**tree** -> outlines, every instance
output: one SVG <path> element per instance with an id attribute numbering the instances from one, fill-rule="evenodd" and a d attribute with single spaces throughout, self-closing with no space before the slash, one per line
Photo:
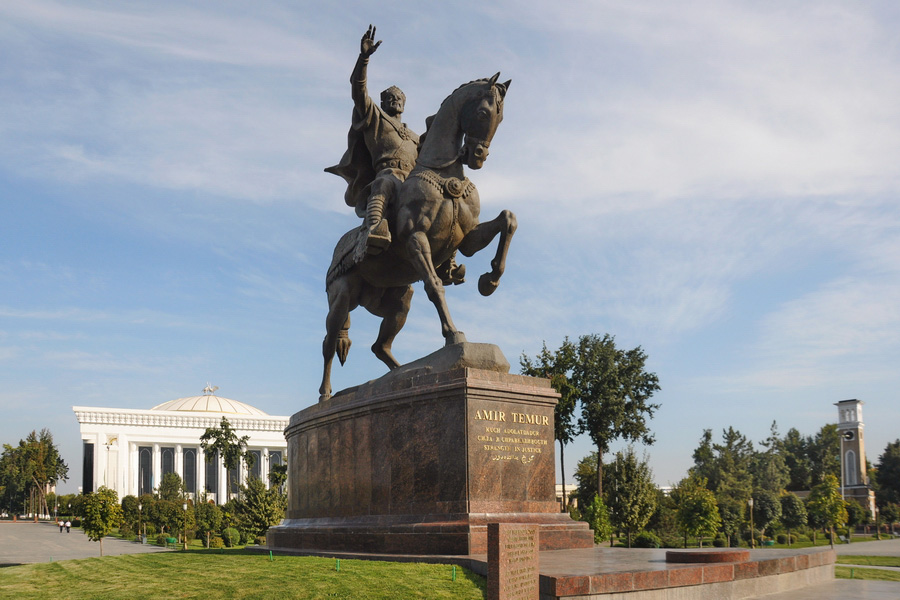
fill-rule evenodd
<path id="1" fill-rule="evenodd" d="M 623 452 L 618 452 L 613 462 L 608 465 L 605 473 L 607 506 L 610 510 L 612 523 L 617 529 L 626 531 L 627 547 L 631 547 L 633 534 L 641 531 L 655 511 L 657 496 L 651 470 L 646 457 L 639 460 L 631 446 Z"/>
<path id="2" fill-rule="evenodd" d="M 563 495 L 563 508 L 567 507 L 564 453 L 565 445 L 571 442 L 580 432 L 574 416 L 577 400 L 577 390 L 571 382 L 570 377 L 576 361 L 576 346 L 566 337 L 559 349 L 551 353 L 544 342 L 540 353 L 533 361 L 524 354 L 520 357 L 521 374 L 530 376 L 550 379 L 552 387 L 561 395 L 555 408 L 554 421 L 554 434 L 560 448 L 560 461 Z"/>
<path id="3" fill-rule="evenodd" d="M 100 542 L 100 556 L 103 556 L 102 539 L 122 522 L 122 509 L 119 504 L 117 492 L 102 485 L 96 492 L 87 494 L 85 498 L 83 510 L 82 525 L 83 530 L 90 540 Z"/>
<path id="4" fill-rule="evenodd" d="M 158 495 L 159 499 L 175 502 L 182 502 L 186 497 L 186 489 L 183 480 L 177 473 L 170 472 L 163 475 L 158 490 Z"/>
<path id="5" fill-rule="evenodd" d="M 721 523 L 717 501 L 713 492 L 706 487 L 707 483 L 706 479 L 690 476 L 681 481 L 673 493 L 677 508 L 676 519 L 684 534 L 686 542 L 688 536 L 698 537 L 699 546 L 702 547 L 702 537 L 715 535 Z"/>
<path id="6" fill-rule="evenodd" d="M 574 476 L 577 482 L 577 488 L 575 494 L 579 507 L 587 507 L 597 495 L 596 477 L 597 469 L 597 452 L 591 452 L 578 462 Z"/>
<path id="7" fill-rule="evenodd" d="M 811 486 L 812 466 L 809 449 L 812 442 L 811 438 L 802 436 L 797 429 L 791 428 L 784 437 L 781 444 L 785 462 L 788 469 L 789 479 L 786 489 L 792 491 L 810 490 Z"/>
<path id="8" fill-rule="evenodd" d="M 11 512 L 17 512 L 24 507 L 26 512 L 37 514 L 51 514 L 46 499 L 46 492 L 60 481 L 66 481 L 68 477 L 68 467 L 61 457 L 49 429 L 42 429 L 39 433 L 33 431 L 15 447 L 7 444 L 3 445 L 3 453 L 0 457 L 0 486 L 2 490 L 0 497 L 0 507 Z"/>
<path id="9" fill-rule="evenodd" d="M 840 459 L 840 438 L 836 424 L 829 424 L 822 427 L 811 441 L 809 447 L 809 455 L 811 467 L 810 482 L 813 486 L 824 481 L 825 477 L 830 474 L 839 480 L 841 472 Z"/>
<path id="10" fill-rule="evenodd" d="M 197 533 L 205 538 L 206 547 L 210 548 L 210 535 L 221 529 L 223 515 L 221 510 L 213 501 L 201 501 L 195 507 L 195 520 L 197 529 Z"/>
<path id="11" fill-rule="evenodd" d="M 885 523 L 890 525 L 891 533 L 894 534 L 894 525 L 900 518 L 900 505 L 891 503 L 883 506 L 880 510 L 881 517 L 883 518 Z"/>
<path id="12" fill-rule="evenodd" d="M 255 538 L 265 534 L 269 527 L 276 525 L 283 519 L 287 504 L 287 497 L 277 488 L 266 489 L 265 485 L 261 479 L 251 476 L 246 486 L 242 486 L 242 494 L 240 499 L 236 501 L 236 509 L 240 529 L 247 533 L 249 537 Z"/>
<path id="13" fill-rule="evenodd" d="M 838 479 L 832 473 L 824 476 L 823 482 L 813 487 L 808 500 L 807 509 L 810 519 L 821 525 L 830 529 L 832 547 L 834 544 L 834 527 L 845 524 L 848 518 L 845 502 L 841 497 Z"/>
<path id="14" fill-rule="evenodd" d="M 786 463 L 783 453 L 783 446 L 777 430 L 777 425 L 773 420 L 769 438 L 760 443 L 767 450 L 755 453 L 751 465 L 751 472 L 753 476 L 754 488 L 763 489 L 778 495 L 786 488 L 790 481 L 790 471 Z"/>
<path id="15" fill-rule="evenodd" d="M 242 460 L 250 469 L 255 461 L 254 455 L 246 448 L 250 437 L 246 435 L 239 438 L 224 415 L 218 428 L 207 428 L 201 438 L 201 446 L 204 450 L 207 462 L 211 462 L 216 453 L 221 456 L 224 465 L 228 471 L 236 469 Z"/>
<path id="16" fill-rule="evenodd" d="M 644 370 L 647 356 L 640 346 L 627 351 L 616 348 L 614 337 L 606 333 L 603 337 L 593 334 L 580 337 L 571 380 L 577 392 L 582 409 L 579 425 L 590 437 L 597 449 L 598 455 L 596 479 L 598 495 L 603 496 L 602 470 L 603 466 L 603 456 L 609 452 L 610 444 L 615 440 L 639 441 L 649 446 L 654 440 L 645 420 L 652 417 L 659 405 L 648 402 L 654 393 L 661 389 L 656 374 Z"/>
<path id="17" fill-rule="evenodd" d="M 883 453 L 879 456 L 876 468 L 877 469 L 875 478 L 880 489 L 877 495 L 879 506 L 883 507 L 887 505 L 900 503 L 900 439 L 887 444 Z"/>
<path id="18" fill-rule="evenodd" d="M 847 501 L 846 506 L 848 516 L 847 519 L 846 524 L 850 526 L 865 525 L 869 523 L 871 516 L 868 510 L 858 503 L 853 501 Z"/>
<path id="19" fill-rule="evenodd" d="M 592 501 L 586 505 L 582 515 L 584 519 L 588 524 L 594 535 L 594 543 L 599 544 L 606 540 L 611 538 L 613 531 L 608 510 L 605 504 L 599 496 L 594 495 Z"/>
<path id="20" fill-rule="evenodd" d="M 700 444 L 693 454 L 694 466 L 688 471 L 694 478 L 707 480 L 706 487 L 715 494 L 723 531 L 729 539 L 729 545 L 733 537 L 738 534 L 744 521 L 744 507 L 751 496 L 752 490 L 751 468 L 755 455 L 752 443 L 738 431 L 730 427 L 722 432 L 722 443 L 713 443 L 711 430 L 704 430 Z"/>
<path id="21" fill-rule="evenodd" d="M 807 512 L 802 500 L 793 493 L 787 492 L 781 496 L 780 500 L 781 504 L 781 521 L 783 526 L 787 529 L 788 537 L 788 546 L 791 547 L 791 530 L 805 526 L 807 523 Z"/>
<path id="22" fill-rule="evenodd" d="M 288 478 L 288 468 L 287 463 L 280 463 L 282 464 L 273 465 L 269 473 L 269 480 L 271 488 L 276 488 L 283 491 Z"/>
<path id="23" fill-rule="evenodd" d="M 781 503 L 779 497 L 774 493 L 763 489 L 753 492 L 753 514 L 755 526 L 761 531 L 765 531 L 771 527 L 777 522 L 781 515 Z"/>

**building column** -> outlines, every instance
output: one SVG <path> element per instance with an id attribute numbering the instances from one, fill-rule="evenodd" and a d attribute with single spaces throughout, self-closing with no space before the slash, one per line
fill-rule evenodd
<path id="1" fill-rule="evenodd" d="M 183 450 L 181 444 L 176 444 L 175 448 L 174 459 L 174 470 L 176 474 L 184 480 L 183 455 Z"/>
<path id="2" fill-rule="evenodd" d="M 161 482 L 161 452 L 159 443 L 154 443 L 152 453 L 152 466 L 151 485 L 151 489 L 157 489 Z"/>
<path id="3" fill-rule="evenodd" d="M 206 481 L 206 469 L 205 454 L 202 447 L 198 447 L 196 455 L 197 461 L 196 471 L 197 475 L 197 497 L 200 498 L 205 491 Z"/>
<path id="4" fill-rule="evenodd" d="M 217 465 L 219 476 L 218 486 L 217 503 L 221 505 L 228 501 L 229 498 L 228 473 L 221 456 L 219 456 Z"/>
<path id="5" fill-rule="evenodd" d="M 138 497 L 139 489 L 139 461 L 138 444 L 133 442 L 128 444 L 129 450 L 128 458 L 131 471 L 129 479 L 130 481 L 130 489 L 129 493 Z"/>

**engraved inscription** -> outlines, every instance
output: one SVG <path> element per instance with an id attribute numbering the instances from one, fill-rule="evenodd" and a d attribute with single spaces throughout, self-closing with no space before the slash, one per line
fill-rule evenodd
<path id="1" fill-rule="evenodd" d="M 488 453 L 493 461 L 518 461 L 528 465 L 539 455 L 547 452 L 548 440 L 553 431 L 548 431 L 552 424 L 550 416 L 520 412 L 496 410 L 476 410 L 473 416 L 472 430 L 482 450 Z"/>
<path id="2" fill-rule="evenodd" d="M 501 579 L 501 595 L 508 600 L 530 600 L 538 596 L 538 570 L 536 562 L 537 546 L 537 528 L 525 528 L 509 530 L 505 539 L 501 541 L 503 548 L 500 555 L 504 558 L 500 567 Z"/>

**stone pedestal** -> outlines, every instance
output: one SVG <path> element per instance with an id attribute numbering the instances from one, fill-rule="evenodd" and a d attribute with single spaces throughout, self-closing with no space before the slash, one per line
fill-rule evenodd
<path id="1" fill-rule="evenodd" d="M 267 543 L 270 548 L 348 552 L 463 555 L 487 553 L 487 526 L 489 522 L 538 524 L 541 549 L 590 548 L 594 540 L 587 525 L 558 512 L 555 496 L 554 436 L 553 415 L 558 396 L 546 380 L 508 374 L 508 364 L 494 345 L 458 343 L 373 382 L 341 392 L 329 400 L 294 414 L 287 429 L 289 478 L 289 503 L 284 522 L 268 531 Z"/>

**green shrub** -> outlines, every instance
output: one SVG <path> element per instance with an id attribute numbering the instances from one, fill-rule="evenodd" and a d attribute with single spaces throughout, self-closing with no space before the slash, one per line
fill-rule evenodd
<path id="1" fill-rule="evenodd" d="M 155 525 L 151 523 L 144 524 L 145 534 L 147 535 L 148 539 L 151 538 L 157 534 L 157 529 Z"/>
<path id="2" fill-rule="evenodd" d="M 168 535 L 164 533 L 159 533 L 156 538 L 156 545 L 162 546 L 166 546 L 167 542 Z"/>
<path id="3" fill-rule="evenodd" d="M 223 535 L 224 542 L 226 547 L 233 547 L 240 543 L 240 533 L 236 528 L 229 527 L 224 530 Z"/>
<path id="4" fill-rule="evenodd" d="M 727 540 L 723 537 L 716 537 L 713 541 L 713 546 L 718 548 L 722 548 L 726 547 L 727 543 Z"/>
<path id="5" fill-rule="evenodd" d="M 786 534 L 781 533 L 776 535 L 776 542 L 779 544 L 787 544 L 787 538 Z"/>
<path id="6" fill-rule="evenodd" d="M 130 539 L 133 537 L 134 533 L 130 525 L 126 521 L 120 525 L 119 530 L 119 534 L 125 539 Z"/>
<path id="7" fill-rule="evenodd" d="M 660 538 L 653 533 L 644 531 L 637 535 L 634 539 L 632 545 L 637 548 L 659 548 L 661 543 Z"/>
<path id="8" fill-rule="evenodd" d="M 225 547 L 224 538 L 216 536 L 211 539 L 210 544 L 210 548 L 219 549 Z"/>

